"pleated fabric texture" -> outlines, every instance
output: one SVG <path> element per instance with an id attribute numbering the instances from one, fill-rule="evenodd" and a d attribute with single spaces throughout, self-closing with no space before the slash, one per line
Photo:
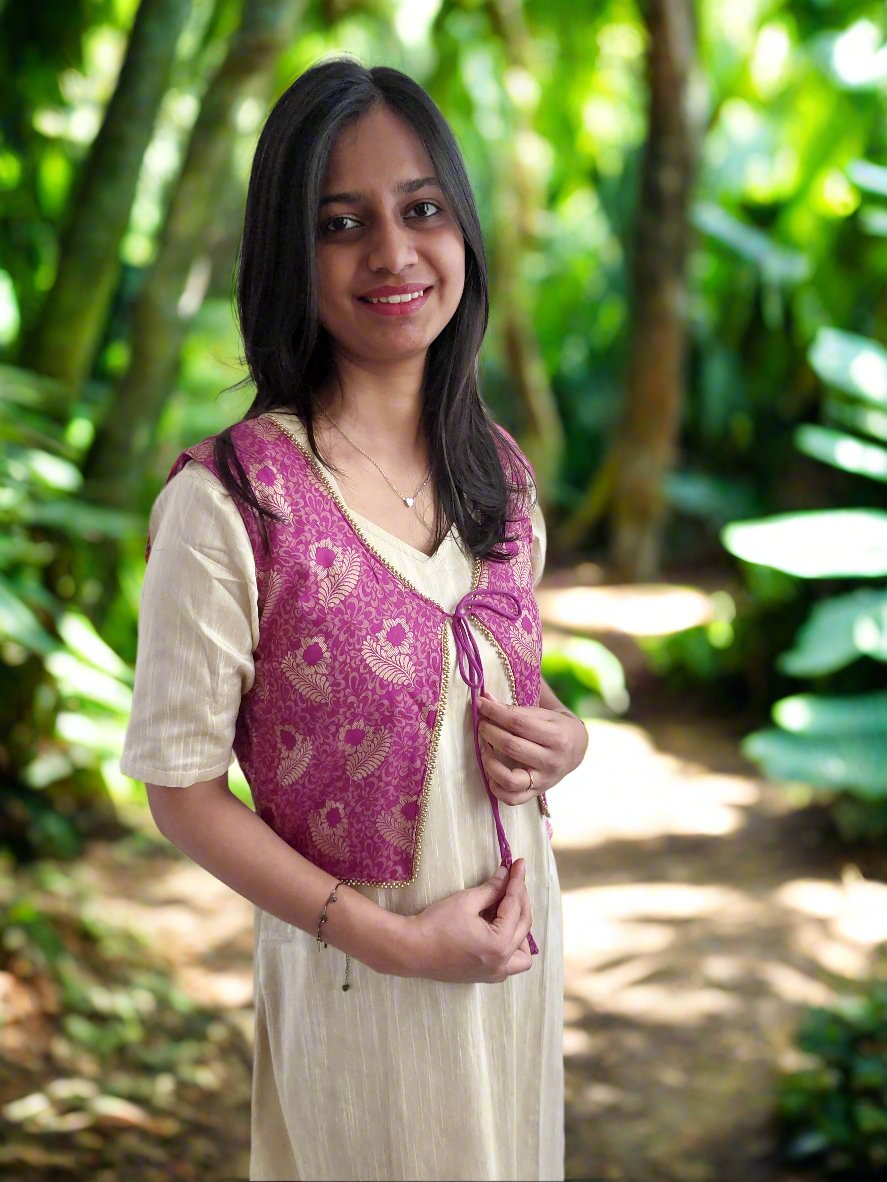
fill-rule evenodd
<path id="1" fill-rule="evenodd" d="M 535 937 L 540 949 L 530 970 L 495 985 L 447 983 L 379 974 L 352 958 L 350 991 L 343 992 L 344 954 L 259 908 L 254 908 L 255 1039 L 252 1084 L 250 1180 L 537 1180 L 564 1179 L 563 942 L 559 880 L 545 822 L 534 801 L 519 807 L 500 806 L 513 857 L 525 857 Z M 233 762 L 231 747 L 240 697 L 252 683 L 252 651 L 258 639 L 254 561 L 241 516 L 221 484 L 202 466 L 190 462 L 160 493 L 151 516 L 152 552 L 142 593 L 134 701 L 120 766 L 125 775 L 180 787 L 219 774 Z M 421 861 L 415 883 L 399 888 L 354 887 L 390 911 L 412 915 L 438 899 L 486 880 L 499 864 L 494 825 L 474 751 L 469 690 L 456 671 L 453 635 L 447 630 L 450 676 L 437 760 L 431 777 Z M 430 558 L 352 510 L 360 528 L 372 546 L 411 583 L 450 612 L 471 585 L 472 559 L 461 550 L 456 530 Z M 506 673 L 492 644 L 475 628 L 487 689 L 501 702 L 511 701 Z M 545 560 L 545 524 L 538 507 L 534 514 L 534 571 L 537 582 Z M 284 416 L 290 430 L 303 430 L 295 416 Z"/>

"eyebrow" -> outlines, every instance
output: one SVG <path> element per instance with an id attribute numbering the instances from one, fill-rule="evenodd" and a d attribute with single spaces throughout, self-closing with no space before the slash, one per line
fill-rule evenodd
<path id="1" fill-rule="evenodd" d="M 432 186 L 444 191 L 435 176 L 427 176 L 399 182 L 394 189 L 395 194 L 400 195 L 409 194 L 427 186 Z M 366 200 L 366 194 L 359 191 L 349 191 L 324 195 L 319 202 L 320 207 L 335 203 L 359 203 Z"/>

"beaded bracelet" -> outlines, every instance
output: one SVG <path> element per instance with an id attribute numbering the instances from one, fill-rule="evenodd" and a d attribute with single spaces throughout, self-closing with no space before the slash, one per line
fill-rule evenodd
<path id="1" fill-rule="evenodd" d="M 327 899 L 322 910 L 317 927 L 316 940 L 318 944 L 322 943 L 324 948 L 328 947 L 327 943 L 321 939 L 321 927 L 328 919 L 326 914 L 328 903 L 337 901 L 337 897 L 336 892 L 339 886 L 348 884 L 346 879 L 336 883 L 336 884 Z M 346 992 L 350 987 L 350 957 L 346 952 L 345 957 L 345 976 L 342 988 Z"/>

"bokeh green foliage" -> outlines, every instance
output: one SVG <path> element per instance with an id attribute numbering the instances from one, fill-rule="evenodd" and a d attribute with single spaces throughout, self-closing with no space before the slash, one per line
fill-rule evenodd
<path id="1" fill-rule="evenodd" d="M 546 645 L 542 658 L 542 674 L 557 696 L 566 706 L 581 717 L 588 717 L 606 712 L 614 714 L 624 713 L 629 703 L 624 670 L 617 657 L 601 642 L 586 637 L 568 636 Z"/>
<path id="2" fill-rule="evenodd" d="M 85 835 L 121 833 L 102 771 L 110 771 L 118 756 L 131 701 L 132 669 L 98 633 L 88 616 L 89 580 L 67 570 L 57 570 L 48 590 L 45 572 L 55 562 L 59 539 L 75 531 L 85 542 L 134 530 L 140 524 L 132 512 L 101 508 L 78 498 L 83 451 L 91 436 L 91 422 L 83 414 L 72 417 L 63 428 L 53 416 L 55 385 L 26 371 L 5 367 L 0 372 L 0 535 L 0 725 L 9 761 L 19 768 L 19 778 L 3 786 L 1 846 L 24 859 L 39 852 L 67 858 L 79 852 Z M 35 689 L 35 709 L 22 715 L 20 690 L 23 683 Z"/>
<path id="3" fill-rule="evenodd" d="M 861 508 L 824 508 L 776 515 L 767 519 L 731 523 L 723 531 L 725 547 L 742 560 L 766 566 L 799 579 L 861 582 L 850 592 L 820 597 L 811 608 L 791 647 L 778 658 L 779 669 L 790 676 L 813 678 L 817 691 L 780 698 L 772 707 L 773 727 L 759 730 L 744 740 L 744 751 L 775 780 L 803 783 L 839 799 L 833 816 L 847 838 L 887 834 L 887 692 L 882 689 L 887 658 L 887 511 L 868 505 Z M 795 446 L 825 465 L 880 484 L 887 483 L 887 434 L 879 417 L 887 407 L 887 353 L 875 341 L 829 328 L 820 331 L 810 349 L 810 363 L 827 387 L 823 417 L 847 426 L 801 425 L 794 434 Z M 860 693 L 837 695 L 827 692 L 830 676 L 862 662 L 875 687 Z"/>
<path id="4" fill-rule="evenodd" d="M 113 381 L 127 363 L 131 302 L 156 249 L 169 190 L 212 64 L 219 60 L 238 13 L 237 0 L 195 2 L 121 249 L 122 277 L 91 383 L 60 423 L 39 380 L 13 369 L 21 324 L 31 323 L 51 280 L 79 167 L 113 85 L 136 0 L 57 1 L 39 6 L 6 5 L 0 12 L 0 93 L 7 101 L 0 155 L 0 258 L 1 429 L 12 451 L 0 475 L 0 502 L 10 537 L 0 548 L 0 680 L 13 689 L 25 674 L 41 686 L 37 716 L 3 719 L 14 731 L 15 761 L 32 779 L 11 787 L 29 848 L 76 851 L 75 816 L 93 794 L 126 801 L 137 790 L 113 768 L 131 687 L 147 513 L 179 449 L 240 417 L 249 403 L 246 393 L 219 393 L 242 376 L 229 299 L 241 201 L 232 184 L 229 233 L 221 239 L 208 296 L 186 341 L 182 370 L 164 410 L 137 503 L 104 517 L 78 497 L 78 472 L 100 417 L 113 406 Z M 822 430 L 860 432 L 860 422 L 838 417 L 816 422 L 829 386 L 818 374 L 810 348 L 820 331 L 839 324 L 873 341 L 884 337 L 887 216 L 884 206 L 883 6 L 872 1 L 722 4 L 699 0 L 700 56 L 694 99 L 705 111 L 689 277 L 687 385 L 676 464 L 667 481 L 666 561 L 691 576 L 695 563 L 720 561 L 720 532 L 729 522 L 845 503 L 861 483 L 846 467 L 823 481 L 818 453 L 839 443 Z M 574 511 L 604 455 L 622 403 L 630 311 L 627 279 L 645 134 L 644 34 L 638 9 L 619 0 L 578 6 L 569 0 L 530 0 L 522 7 L 526 36 L 518 52 L 502 35 L 488 5 L 461 0 L 433 3 L 307 3 L 298 36 L 279 58 L 276 92 L 322 54 L 343 50 L 404 68 L 427 86 L 451 121 L 465 153 L 492 258 L 507 209 L 502 151 L 514 143 L 542 198 L 526 229 L 519 273 L 531 300 L 533 328 L 566 434 L 562 465 L 546 495 L 551 565 L 558 563 L 558 525 Z M 704 681 L 729 700 L 756 694 L 756 708 L 785 693 L 791 672 L 775 665 L 817 598 L 812 581 L 738 560 L 747 594 L 706 626 L 645 644 L 653 667 L 676 684 Z M 591 706 L 620 700 L 618 674 L 587 649 L 581 658 L 551 653 L 544 668 L 569 701 Z M 498 334 L 499 305 L 495 303 L 483 360 L 484 386 L 494 413 L 519 434 L 523 424 Z M 120 538 L 119 594 L 97 629 L 90 545 L 103 535 Z M 244 108 L 235 147 L 240 187 L 245 186 L 258 123 Z M 60 534 L 74 538 L 74 566 L 58 564 Z M 854 668 L 839 690 L 863 693 L 871 688 Z M 530 131 L 520 126 L 521 104 L 536 111 Z M 792 442 L 798 425 L 805 425 L 805 455 Z M 42 793 L 39 826 L 31 814 L 34 792 Z"/>
<path id="5" fill-rule="evenodd" d="M 786 1074 L 779 1082 L 777 1097 L 779 1122 L 787 1161 L 813 1168 L 822 1175 L 852 1178 L 854 1182 L 878 1182 L 887 1168 L 887 983 L 879 981 L 829 1006 L 812 1007 L 803 1018 L 798 1031 L 798 1045 L 808 1063 L 800 1069 Z"/>
<path id="6" fill-rule="evenodd" d="M 41 859 L 11 875 L 0 860 L 0 972 L 15 980 L 21 993 L 40 1001 L 40 1017 L 29 1035 L 28 1052 L 5 1057 L 2 1161 L 18 1178 L 24 1165 L 47 1168 L 47 1141 L 53 1144 L 52 1166 L 71 1175 L 145 1176 L 146 1163 L 157 1160 L 165 1171 L 171 1158 L 186 1154 L 196 1176 L 224 1176 L 232 1147 L 216 1127 L 202 1135 L 208 1105 L 218 1105 L 220 1093 L 233 1106 L 248 1103 L 250 1050 L 235 1017 L 224 1007 L 201 1005 L 176 982 L 176 966 L 143 931 L 106 916 L 92 885 L 52 859 Z M 153 858 L 160 856 L 167 865 L 170 854 L 161 839 L 132 834 L 115 843 L 114 854 L 121 874 L 151 875 Z"/>

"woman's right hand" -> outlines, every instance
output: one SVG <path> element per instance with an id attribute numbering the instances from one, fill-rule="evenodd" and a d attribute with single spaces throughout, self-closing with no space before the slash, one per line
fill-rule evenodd
<path id="1" fill-rule="evenodd" d="M 407 975 L 449 982 L 500 983 L 512 975 L 529 970 L 532 963 L 527 937 L 532 921 L 531 906 L 525 883 L 526 861 L 519 857 L 508 871 L 503 865 L 487 881 L 476 887 L 468 888 L 441 899 L 416 915 L 407 917 Z"/>

